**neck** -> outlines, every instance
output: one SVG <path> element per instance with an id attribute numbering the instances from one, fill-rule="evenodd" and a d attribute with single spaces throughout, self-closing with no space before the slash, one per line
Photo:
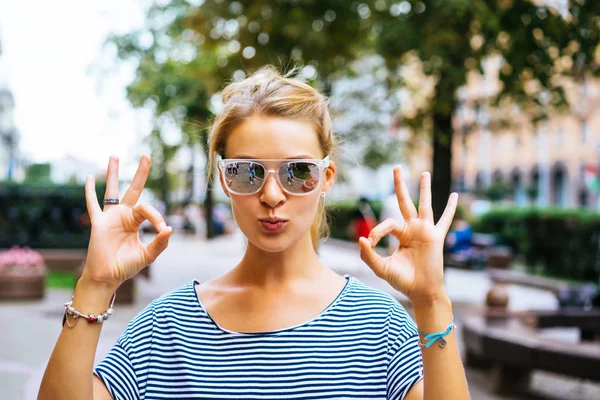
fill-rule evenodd
<path id="1" fill-rule="evenodd" d="M 322 264 L 315 253 L 309 233 L 289 247 L 279 252 L 269 252 L 259 248 L 249 242 L 247 249 L 241 261 L 232 271 L 238 279 L 249 285 L 266 289 L 273 288 L 283 288 L 305 280 L 318 279 L 328 272 L 327 268 Z"/>

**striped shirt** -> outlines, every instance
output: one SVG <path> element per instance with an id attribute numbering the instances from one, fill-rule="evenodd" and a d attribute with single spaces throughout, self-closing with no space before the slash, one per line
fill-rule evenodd
<path id="1" fill-rule="evenodd" d="M 94 373 L 102 379 L 114 399 L 302 399 L 403 399 L 411 387 L 423 377 L 423 367 L 416 326 L 404 308 L 387 293 L 368 287 L 356 278 L 346 275 L 345 287 L 331 304 L 317 316 L 309 321 L 289 328 L 259 333 L 242 333 L 225 330 L 215 323 L 198 300 L 193 281 L 152 302 L 133 319 L 105 359 L 96 366 Z"/>

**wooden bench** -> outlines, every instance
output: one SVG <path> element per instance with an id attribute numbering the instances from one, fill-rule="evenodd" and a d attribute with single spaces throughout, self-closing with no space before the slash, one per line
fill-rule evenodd
<path id="1" fill-rule="evenodd" d="M 509 268 L 513 260 L 513 255 L 510 248 L 496 245 L 496 237 L 492 234 L 473 233 L 472 246 L 470 250 L 454 254 L 448 253 L 444 254 L 445 266 L 447 266 L 464 269 L 483 269 L 484 267 L 499 268 Z"/>
<path id="2" fill-rule="evenodd" d="M 578 344 L 565 343 L 543 337 L 536 328 L 560 326 L 583 326 L 597 328 L 600 324 L 600 311 L 586 315 L 571 315 L 562 311 L 555 312 L 547 311 L 539 313 L 520 313 L 520 317 L 489 318 L 484 315 L 469 315 L 462 322 L 462 329 L 466 351 L 466 364 L 470 366 L 491 368 L 495 389 L 498 393 L 512 395 L 526 389 L 530 380 L 531 372 L 535 369 L 576 377 L 600 381 L 600 342 L 585 342 Z"/>
<path id="3" fill-rule="evenodd" d="M 561 282 L 554 279 L 530 275 L 522 272 L 502 269 L 489 268 L 487 272 L 489 277 L 492 282 L 497 283 L 513 284 L 525 286 L 543 290 L 549 291 L 557 295 L 562 291 L 567 289 L 570 287 L 565 283 Z"/>

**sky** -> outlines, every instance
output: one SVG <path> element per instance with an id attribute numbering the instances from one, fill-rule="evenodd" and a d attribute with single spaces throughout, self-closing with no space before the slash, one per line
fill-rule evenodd
<path id="1" fill-rule="evenodd" d="M 114 49 L 102 45 L 109 34 L 129 32 L 144 25 L 143 1 L 139 0 L 53 0 L 0 0 L 0 36 L 3 52 L 0 56 L 0 86 L 7 86 L 13 92 L 15 103 L 15 124 L 21 135 L 20 151 L 22 155 L 32 162 L 47 162 L 69 155 L 104 167 L 110 155 L 115 154 L 121 158 L 121 171 L 127 175 L 132 174 L 143 152 L 148 150 L 139 142 L 149 131 L 147 114 L 132 109 L 125 97 L 125 87 L 134 77 L 134 66 L 115 61 Z"/>

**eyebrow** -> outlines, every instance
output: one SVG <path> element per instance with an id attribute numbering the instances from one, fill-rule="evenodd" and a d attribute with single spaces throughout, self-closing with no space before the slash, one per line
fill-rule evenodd
<path id="1" fill-rule="evenodd" d="M 232 157 L 230 158 L 235 159 L 261 159 L 259 158 L 243 154 L 239 154 Z M 303 154 L 301 155 L 284 158 L 285 159 L 314 159 L 314 157 L 309 155 Z"/>

